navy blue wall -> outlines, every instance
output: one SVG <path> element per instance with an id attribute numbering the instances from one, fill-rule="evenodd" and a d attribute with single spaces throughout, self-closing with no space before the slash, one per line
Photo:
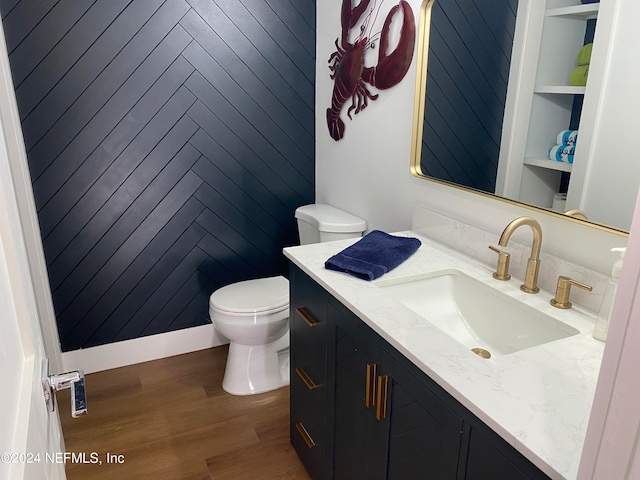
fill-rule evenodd
<path id="1" fill-rule="evenodd" d="M 427 71 L 427 80 L 421 163 L 422 172 L 429 176 L 494 193 L 506 94 L 517 9 L 517 0 L 495 0 L 479 2 L 475 0 L 436 0 L 432 8 Z"/>
<path id="2" fill-rule="evenodd" d="M 294 208 L 314 201 L 314 134 L 315 0 L 0 0 L 0 6 L 25 140 L 63 352 L 208 323 L 208 297 L 212 291 L 230 282 L 287 272 L 281 248 L 297 243 Z"/>

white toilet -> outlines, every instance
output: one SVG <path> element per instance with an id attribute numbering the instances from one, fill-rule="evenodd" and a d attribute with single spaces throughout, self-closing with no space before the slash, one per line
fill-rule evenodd
<path id="1" fill-rule="evenodd" d="M 281 276 L 238 282 L 216 290 L 210 297 L 209 306 L 210 317 L 216 329 L 230 341 L 228 356 L 222 386 L 226 392 L 236 395 L 258 394 L 289 385 L 289 284 L 287 279 Z M 313 204 L 300 207 L 295 211 L 301 245 L 362 236 L 366 228 L 366 221 L 326 204 Z"/>

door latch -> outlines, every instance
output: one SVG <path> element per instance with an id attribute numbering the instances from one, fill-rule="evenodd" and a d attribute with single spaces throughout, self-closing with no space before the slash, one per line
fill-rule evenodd
<path id="1" fill-rule="evenodd" d="M 55 393 L 61 390 L 71 389 L 71 413 L 72 417 L 76 418 L 87 414 L 87 407 L 85 385 L 84 372 L 80 370 L 54 375 L 49 374 L 49 363 L 46 359 L 46 366 L 43 370 L 47 373 L 42 380 L 42 383 L 45 401 L 50 412 L 55 411 Z"/>

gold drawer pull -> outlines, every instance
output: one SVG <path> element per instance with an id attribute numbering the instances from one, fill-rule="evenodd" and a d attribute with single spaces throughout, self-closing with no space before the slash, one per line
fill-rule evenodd
<path id="1" fill-rule="evenodd" d="M 366 364 L 366 378 L 365 401 L 365 406 L 368 408 L 376 405 L 376 401 L 375 393 L 377 365 L 375 364 Z"/>
<path id="2" fill-rule="evenodd" d="M 296 308 L 296 313 L 307 323 L 309 327 L 314 327 L 318 325 L 318 322 L 314 319 L 302 308 Z"/>
<path id="3" fill-rule="evenodd" d="M 309 390 L 313 390 L 319 386 L 315 384 L 308 375 L 302 368 L 298 367 L 295 370 L 298 375 L 302 380 Z"/>
<path id="4" fill-rule="evenodd" d="M 384 375 L 385 376 L 378 376 L 377 394 L 377 398 L 376 419 L 379 421 L 386 418 L 387 410 L 387 398 L 388 376 Z"/>
<path id="5" fill-rule="evenodd" d="M 296 423 L 296 428 L 302 437 L 306 444 L 308 448 L 312 448 L 316 445 L 315 443 L 305 428 L 302 424 L 303 423 Z"/>

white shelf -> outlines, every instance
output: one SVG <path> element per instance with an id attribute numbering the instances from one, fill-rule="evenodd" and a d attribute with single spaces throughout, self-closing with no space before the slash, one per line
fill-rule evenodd
<path id="1" fill-rule="evenodd" d="M 515 95 L 519 101 L 511 117 L 518 130 L 514 129 L 514 150 L 500 158 L 507 166 L 501 191 L 525 203 L 547 208 L 552 205 L 553 197 L 568 182 L 568 191 L 576 190 L 584 181 L 588 149 L 580 150 L 580 157 L 576 156 L 577 168 L 570 164 L 549 159 L 547 152 L 556 141 L 557 134 L 580 121 L 580 130 L 591 131 L 595 117 L 593 109 L 601 89 L 602 78 L 598 76 L 602 71 L 604 63 L 603 54 L 607 49 L 600 48 L 602 37 L 605 47 L 610 37 L 611 11 L 603 7 L 601 12 L 599 3 L 581 4 L 579 0 L 547 0 L 539 2 L 532 0 L 530 4 L 530 12 L 517 27 L 517 32 L 523 39 L 519 51 L 514 42 L 514 52 L 521 52 L 524 67 L 519 71 L 522 88 Z M 577 62 L 577 55 L 584 46 L 585 36 L 593 32 L 592 19 L 598 19 L 593 38 L 594 48 L 591 63 L 594 75 L 590 75 L 589 88 L 569 85 L 569 80 Z M 573 110 L 582 103 L 582 112 Z"/>
<path id="2" fill-rule="evenodd" d="M 592 3 L 590 4 L 584 4 L 573 6 L 557 8 L 547 10 L 546 15 L 548 17 L 561 17 L 574 19 L 587 20 L 597 18 L 599 9 L 599 3 Z"/>
<path id="3" fill-rule="evenodd" d="M 552 85 L 545 86 L 538 86 L 534 88 L 534 93 L 539 94 L 552 94 L 575 95 L 584 95 L 586 87 L 582 86 L 574 86 L 560 85 L 556 86 Z"/>
<path id="4" fill-rule="evenodd" d="M 554 161 L 546 158 L 534 157 L 525 157 L 524 164 L 537 167 L 564 172 L 571 172 L 572 164 L 563 162 Z"/>

